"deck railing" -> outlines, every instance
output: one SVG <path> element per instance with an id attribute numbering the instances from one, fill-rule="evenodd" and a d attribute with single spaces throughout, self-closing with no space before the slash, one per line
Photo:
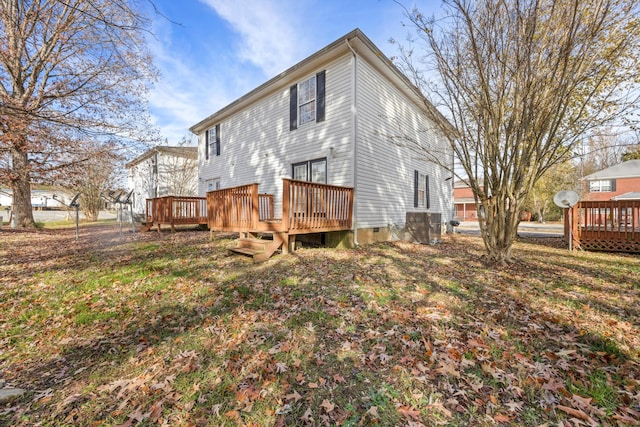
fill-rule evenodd
<path id="1" fill-rule="evenodd" d="M 582 201 L 572 208 L 572 216 L 571 220 L 572 226 L 573 243 L 574 247 L 596 250 L 634 252 L 640 252 L 640 201 Z"/>
<path id="2" fill-rule="evenodd" d="M 277 219 L 274 214 L 274 196 L 270 194 L 258 194 L 258 183 L 207 192 L 207 199 L 209 226 L 212 231 L 274 231 L 298 234 L 350 229 L 352 220 L 353 198 L 353 189 L 351 188 L 287 179 L 283 180 L 282 217 Z"/>
<path id="3" fill-rule="evenodd" d="M 207 199 L 209 226 L 211 230 L 228 231 L 235 231 L 238 229 L 243 229 L 256 230 L 260 221 L 274 220 L 274 197 L 270 194 L 258 194 L 258 183 L 234 187 L 212 191 L 207 193 Z"/>
<path id="4" fill-rule="evenodd" d="M 274 195 L 264 193 L 266 194 L 259 194 L 258 198 L 259 204 L 260 213 L 259 217 L 261 221 L 274 220 L 275 216 L 274 209 Z"/>
<path id="5" fill-rule="evenodd" d="M 287 179 L 283 179 L 283 219 L 290 234 L 295 234 L 350 229 L 352 224 L 353 200 L 353 188 L 345 187 Z"/>
<path id="6" fill-rule="evenodd" d="M 202 197 L 176 196 L 165 196 L 151 199 L 146 199 L 146 220 L 148 224 L 168 224 L 172 225 L 185 224 L 207 224 L 207 207 L 206 198 Z"/>

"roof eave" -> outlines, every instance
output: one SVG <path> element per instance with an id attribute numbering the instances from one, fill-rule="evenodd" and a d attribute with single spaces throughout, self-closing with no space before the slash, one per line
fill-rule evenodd
<path id="1" fill-rule="evenodd" d="M 442 122 L 446 128 L 453 128 L 449 121 L 427 100 L 421 92 L 377 47 L 360 29 L 356 29 L 311 55 L 228 105 L 189 128 L 192 133 L 199 134 L 228 116 L 238 111 L 258 98 L 262 97 L 276 89 L 294 81 L 301 76 L 321 63 L 325 63 L 348 52 L 352 45 L 348 44 L 353 41 L 357 52 L 360 42 L 367 48 L 358 52 L 370 63 L 384 64 L 386 72 L 394 76 L 397 82 L 397 86 L 406 88 L 409 96 L 413 98 L 415 103 L 424 110 L 429 110 L 429 115 Z"/>

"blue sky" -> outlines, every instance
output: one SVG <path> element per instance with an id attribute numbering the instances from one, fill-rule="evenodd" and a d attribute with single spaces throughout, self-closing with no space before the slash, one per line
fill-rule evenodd
<path id="1" fill-rule="evenodd" d="M 389 43 L 390 37 L 403 41 L 411 29 L 402 25 L 405 20 L 402 7 L 392 0 L 155 0 L 156 6 L 165 17 L 152 15 L 154 37 L 149 39 L 149 45 L 161 77 L 148 98 L 153 119 L 171 146 L 177 144 L 182 137 L 190 136 L 188 128 L 283 71 L 352 30 L 359 27 L 388 57 L 397 54 L 397 47 Z M 440 2 L 435 0 L 401 1 L 408 8 L 416 6 L 424 13 L 430 15 L 440 10 Z"/>

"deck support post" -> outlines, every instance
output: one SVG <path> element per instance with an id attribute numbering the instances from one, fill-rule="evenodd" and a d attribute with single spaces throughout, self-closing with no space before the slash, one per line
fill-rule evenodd
<path id="1" fill-rule="evenodd" d="M 284 254 L 284 249 L 286 246 L 287 253 L 295 252 L 296 235 L 289 235 L 287 240 L 283 246 L 283 252 Z"/>

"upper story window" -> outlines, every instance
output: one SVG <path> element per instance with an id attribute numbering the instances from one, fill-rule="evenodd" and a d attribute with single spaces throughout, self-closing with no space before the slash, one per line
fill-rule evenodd
<path id="1" fill-rule="evenodd" d="M 207 130 L 205 134 L 205 158 L 208 160 L 212 155 L 220 156 L 220 126 L 219 124 Z"/>
<path id="2" fill-rule="evenodd" d="M 295 130 L 301 125 L 315 121 L 320 122 L 325 120 L 325 71 L 321 71 L 315 75 L 308 78 L 297 84 L 290 87 L 290 130 Z"/>
<path id="3" fill-rule="evenodd" d="M 595 180 L 593 181 L 589 181 L 589 192 L 611 192 L 615 191 L 615 180 Z"/>
<path id="4" fill-rule="evenodd" d="M 298 84 L 298 101 L 299 117 L 298 121 L 299 125 L 314 121 L 316 117 L 316 75 Z"/>

